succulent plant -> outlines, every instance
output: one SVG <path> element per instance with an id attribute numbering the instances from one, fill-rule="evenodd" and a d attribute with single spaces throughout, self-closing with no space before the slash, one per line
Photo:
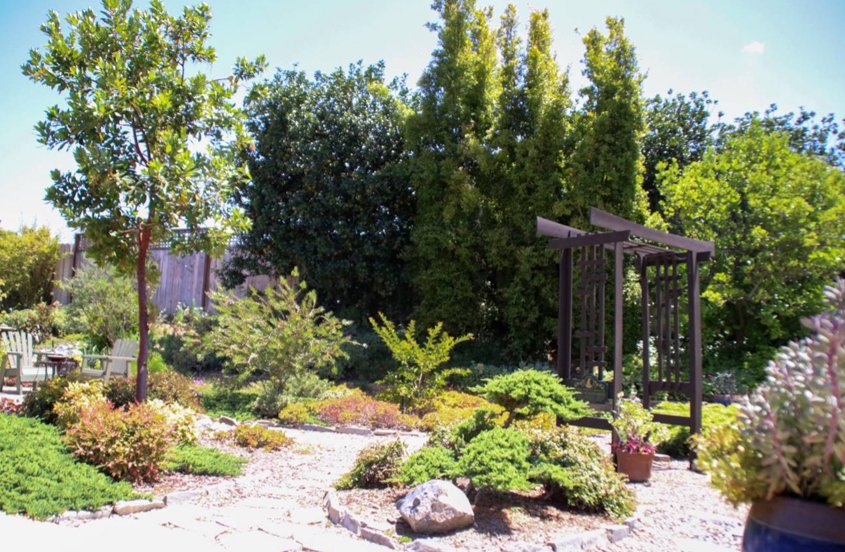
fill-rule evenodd
<path id="1" fill-rule="evenodd" d="M 642 403 L 636 396 L 625 398 L 620 394 L 616 402 L 615 417 L 609 420 L 619 439 L 613 446 L 614 453 L 620 451 L 632 454 L 654 454 L 659 443 L 669 437 L 665 426 L 654 422 L 652 413 L 643 407 Z"/>
<path id="2" fill-rule="evenodd" d="M 808 337 L 785 346 L 766 368 L 767 379 L 742 405 L 736 422 L 717 429 L 698 441 L 699 465 L 711 474 L 713 484 L 734 504 L 772 498 L 781 494 L 794 495 L 840 507 L 845 505 L 845 368 L 845 280 L 840 279 L 824 291 L 830 310 L 802 321 L 811 333 Z"/>

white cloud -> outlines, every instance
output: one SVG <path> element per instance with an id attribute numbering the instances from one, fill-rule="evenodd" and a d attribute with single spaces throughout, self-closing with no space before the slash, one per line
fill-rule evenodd
<path id="1" fill-rule="evenodd" d="M 757 55 L 762 55 L 765 50 L 765 44 L 761 42 L 757 41 L 753 41 L 743 46 L 741 51 L 746 54 Z"/>

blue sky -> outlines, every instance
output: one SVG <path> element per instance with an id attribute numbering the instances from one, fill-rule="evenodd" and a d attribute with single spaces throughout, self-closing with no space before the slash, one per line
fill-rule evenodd
<path id="1" fill-rule="evenodd" d="M 845 71 L 841 68 L 845 46 L 845 2 L 838 0 L 716 0 L 706 1 L 606 0 L 552 1 L 515 2 L 522 22 L 527 22 L 531 9 L 549 8 L 558 61 L 569 68 L 574 86 L 581 85 L 582 34 L 592 27 L 602 26 L 607 15 L 625 17 L 627 34 L 636 47 L 641 68 L 646 75 L 645 94 L 664 93 L 669 87 L 677 91 L 708 90 L 729 118 L 776 103 L 785 111 L 803 106 L 845 118 Z M 227 75 L 236 56 L 266 55 L 271 68 L 289 68 L 296 64 L 305 71 L 328 70 L 361 59 L 368 64 L 383 59 L 389 75 L 407 74 L 409 84 L 415 84 L 430 57 L 437 38 L 423 24 L 435 19 L 428 0 L 299 0 L 209 0 L 213 15 L 211 44 L 218 49 L 218 62 L 207 69 L 214 75 Z M 50 91 L 25 79 L 19 70 L 30 48 L 45 44 L 38 28 L 51 8 L 62 14 L 92 6 L 98 10 L 97 0 L 0 0 L 0 114 L 0 228 L 17 229 L 21 224 L 44 223 L 68 242 L 71 235 L 60 215 L 42 200 L 51 168 L 73 169 L 73 161 L 69 153 L 50 151 L 36 143 L 33 127 L 47 107 L 62 100 Z M 507 1 L 479 1 L 479 5 L 492 5 L 498 19 Z M 164 0 L 171 13 L 191 2 Z"/>

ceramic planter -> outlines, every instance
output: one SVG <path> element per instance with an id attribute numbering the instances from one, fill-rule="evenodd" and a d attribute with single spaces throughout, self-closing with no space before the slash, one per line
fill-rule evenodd
<path id="1" fill-rule="evenodd" d="M 621 451 L 616 451 L 617 467 L 617 471 L 628 476 L 629 482 L 647 482 L 650 478 L 654 453 L 647 454 L 641 453 L 629 453 Z"/>
<path id="2" fill-rule="evenodd" d="M 825 552 L 845 552 L 845 508 L 834 508 L 821 503 L 786 497 L 777 497 L 771 500 L 754 502 L 749 512 L 743 539 L 743 552 L 797 552 L 802 551 Z"/>

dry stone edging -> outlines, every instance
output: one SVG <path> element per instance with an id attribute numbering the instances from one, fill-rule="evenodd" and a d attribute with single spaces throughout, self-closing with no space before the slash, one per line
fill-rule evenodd
<path id="1" fill-rule="evenodd" d="M 400 543 L 375 524 L 362 519 L 349 512 L 340 502 L 336 494 L 333 490 L 328 490 L 324 496 L 324 503 L 328 518 L 333 524 L 338 525 L 346 529 L 350 532 L 369 542 L 391 549 L 401 549 Z"/>

